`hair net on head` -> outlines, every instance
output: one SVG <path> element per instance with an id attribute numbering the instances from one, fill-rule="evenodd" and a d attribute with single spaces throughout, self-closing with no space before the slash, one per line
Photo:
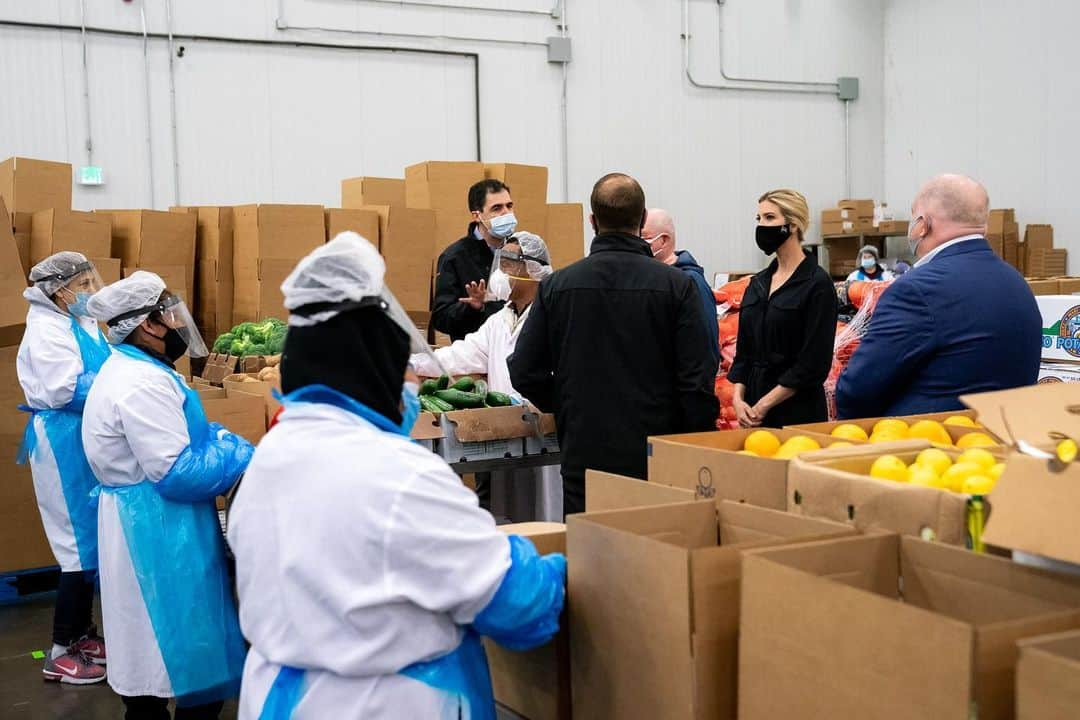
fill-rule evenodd
<path id="1" fill-rule="evenodd" d="M 301 260 L 281 285 L 285 308 L 292 311 L 305 306 L 326 303 L 338 303 L 380 296 L 384 289 L 385 262 L 374 246 L 367 240 L 355 232 L 348 231 L 340 233 L 328 243 L 319 247 Z M 313 325 L 327 320 L 341 312 L 341 308 L 329 308 L 324 311 L 303 316 L 290 313 L 289 324 L 296 326 Z"/>
<path id="2" fill-rule="evenodd" d="M 110 285 L 93 295 L 87 304 L 87 309 L 91 317 L 105 323 L 123 313 L 154 305 L 166 288 L 164 281 L 155 274 L 141 270 Z M 108 329 L 108 341 L 113 344 L 121 344 L 132 331 L 142 323 L 151 313 L 126 319 Z"/>
<path id="3" fill-rule="evenodd" d="M 83 254 L 72 251 L 62 251 L 43 260 L 34 266 L 29 273 L 29 281 L 38 286 L 44 294 L 50 297 L 62 288 L 67 286 L 71 281 L 81 273 L 93 269 L 93 266 Z"/>
<path id="4" fill-rule="evenodd" d="M 522 231 L 513 234 L 506 242 L 520 245 L 520 254 L 504 249 L 497 250 L 493 269 L 501 269 L 509 275 L 514 276 L 501 264 L 505 261 L 509 263 L 524 262 L 529 278 L 533 280 L 539 281 L 552 274 L 553 270 L 550 264 L 550 256 L 545 241 L 539 236 L 528 232 Z"/>
<path id="5" fill-rule="evenodd" d="M 860 249 L 856 257 L 856 262 L 860 262 L 864 254 L 872 254 L 877 262 L 880 260 L 879 250 L 874 246 L 870 245 L 866 245 Z"/>

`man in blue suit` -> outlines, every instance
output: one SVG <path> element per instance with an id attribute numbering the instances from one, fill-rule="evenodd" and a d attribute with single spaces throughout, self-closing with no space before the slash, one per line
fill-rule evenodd
<path id="1" fill-rule="evenodd" d="M 1020 274 L 993 253 L 984 237 L 990 208 L 987 192 L 979 182 L 961 175 L 941 175 L 929 181 L 914 199 L 908 240 L 918 260 L 912 269 L 897 279 L 879 300 L 865 337 L 838 381 L 836 395 L 838 415 L 841 419 L 940 412 L 962 409 L 960 395 L 1032 385 L 1036 382 L 1040 364 L 1042 321 L 1034 296 Z"/>

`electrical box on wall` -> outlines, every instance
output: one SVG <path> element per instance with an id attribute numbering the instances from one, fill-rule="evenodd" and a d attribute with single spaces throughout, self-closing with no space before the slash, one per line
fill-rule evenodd
<path id="1" fill-rule="evenodd" d="M 103 168 L 96 166 L 83 166 L 79 168 L 77 180 L 78 184 L 86 186 L 99 186 L 104 184 Z"/>
<path id="2" fill-rule="evenodd" d="M 856 77 L 838 77 L 838 99 L 845 101 L 852 101 L 858 99 L 859 91 L 859 79 Z"/>
<path id="3" fill-rule="evenodd" d="M 570 37 L 554 36 L 547 39 L 548 47 L 548 62 L 564 64 L 570 62 L 572 58 L 571 45 Z"/>

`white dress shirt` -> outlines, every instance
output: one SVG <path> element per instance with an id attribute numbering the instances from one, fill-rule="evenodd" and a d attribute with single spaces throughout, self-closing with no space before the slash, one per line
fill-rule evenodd
<path id="1" fill-rule="evenodd" d="M 970 234 L 949 241 L 935 248 L 922 257 L 918 259 L 914 266 L 917 267 L 927 264 L 939 253 L 946 248 L 956 245 L 962 242 L 974 239 L 981 239 L 985 236 L 981 234 Z"/>

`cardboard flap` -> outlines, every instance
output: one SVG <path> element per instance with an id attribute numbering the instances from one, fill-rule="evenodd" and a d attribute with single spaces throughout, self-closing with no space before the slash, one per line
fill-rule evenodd
<path id="1" fill-rule="evenodd" d="M 604 472 L 592 470 L 586 470 L 586 512 L 593 512 L 695 501 L 695 493 L 691 491 Z"/>
<path id="2" fill-rule="evenodd" d="M 438 439 L 443 437 L 443 432 L 438 416 L 426 411 L 420 413 L 410 433 L 411 439 L 425 441 Z"/>
<path id="3" fill-rule="evenodd" d="M 823 519 L 804 517 L 780 511 L 725 500 L 717 503 L 720 539 L 721 545 L 736 545 L 740 543 L 779 540 L 789 540 L 793 538 L 822 536 L 831 534 L 842 535 L 854 532 L 848 525 Z"/>
<path id="4" fill-rule="evenodd" d="M 573 517 L 605 527 L 685 549 L 716 546 L 718 541 L 716 511 L 713 503 L 697 502 L 682 502 L 664 505 L 643 507 L 597 512 L 589 512 Z"/>
<path id="5" fill-rule="evenodd" d="M 477 442 L 521 438 L 533 436 L 535 432 L 534 426 L 528 419 L 528 412 L 520 406 L 503 407 L 453 411 L 444 413 L 443 418 L 452 426 L 455 437 L 461 442 Z"/>
<path id="6" fill-rule="evenodd" d="M 541 555 L 566 552 L 566 525 L 558 522 L 524 522 L 499 525 L 498 529 L 502 532 L 509 535 L 517 535 L 529 539 Z"/>
<path id="7" fill-rule="evenodd" d="M 1080 703 L 1080 630 L 1022 639 L 1018 642 L 1020 655 L 1016 675 L 1016 711 L 1018 720 L 1073 720 Z"/>
<path id="8" fill-rule="evenodd" d="M 978 413 L 979 422 L 1004 441 L 1011 444 L 1021 440 L 1037 445 L 1042 445 L 1049 441 L 1053 432 L 1059 432 L 1080 439 L 1080 383 L 1055 383 L 1038 385 L 1010 390 L 961 396 L 960 401 Z"/>

